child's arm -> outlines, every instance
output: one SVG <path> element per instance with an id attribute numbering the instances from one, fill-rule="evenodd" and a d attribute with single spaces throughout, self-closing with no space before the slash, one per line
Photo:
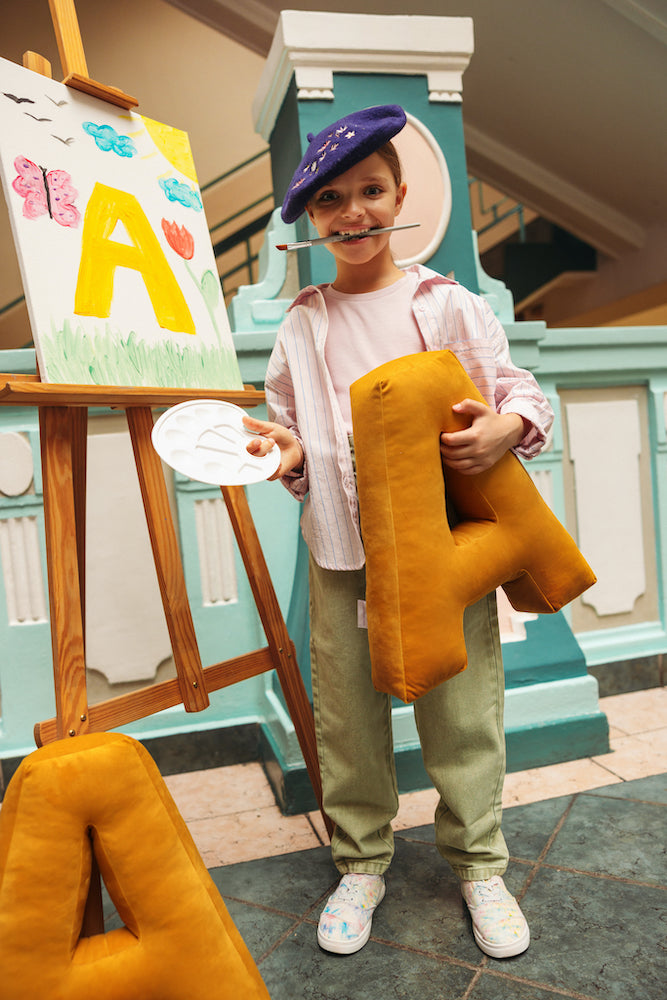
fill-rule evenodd
<path id="1" fill-rule="evenodd" d="M 279 448 L 281 453 L 281 459 L 279 467 L 269 479 L 274 480 L 280 478 L 293 471 L 298 472 L 302 469 L 304 462 L 304 456 L 301 446 L 293 434 L 281 424 L 258 420 L 245 414 L 243 418 L 243 423 L 249 430 L 263 436 L 252 439 L 247 446 L 247 450 L 250 454 L 261 457 L 268 453 L 276 444 Z"/>
<path id="2" fill-rule="evenodd" d="M 512 361 L 505 331 L 487 302 L 477 296 L 467 296 L 465 306 L 472 311 L 470 343 L 487 339 L 493 351 L 492 358 L 483 358 L 485 364 L 475 366 L 483 377 L 478 387 L 490 405 L 466 398 L 453 407 L 454 411 L 469 416 L 470 426 L 462 430 L 440 435 L 441 451 L 445 465 L 463 474 L 471 475 L 488 470 L 510 449 L 525 459 L 535 457 L 546 443 L 548 432 L 554 418 L 553 410 L 535 378 L 528 370 L 518 368 Z"/>
<path id="3" fill-rule="evenodd" d="M 528 420 L 516 412 L 499 413 L 480 401 L 470 399 L 466 399 L 452 407 L 454 412 L 471 416 L 471 423 L 468 428 L 454 432 L 443 432 L 440 437 L 440 448 L 445 466 L 466 475 L 473 475 L 488 470 L 509 450 L 517 446 L 526 435 L 532 426 Z"/>

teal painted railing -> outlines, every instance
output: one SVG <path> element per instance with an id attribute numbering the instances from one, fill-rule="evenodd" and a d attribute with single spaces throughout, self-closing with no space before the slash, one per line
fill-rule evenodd
<path id="1" fill-rule="evenodd" d="M 471 202 L 475 204 L 484 223 L 476 229 L 478 237 L 492 230 L 508 219 L 516 217 L 520 242 L 524 242 L 526 237 L 525 222 L 525 210 L 523 205 L 516 202 L 508 196 L 502 195 L 495 200 L 489 203 L 488 198 L 488 188 L 479 179 L 471 177 L 469 181 L 469 187 Z"/>

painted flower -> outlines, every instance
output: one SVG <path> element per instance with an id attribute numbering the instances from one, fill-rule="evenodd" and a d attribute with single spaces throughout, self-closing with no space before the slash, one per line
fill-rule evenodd
<path id="1" fill-rule="evenodd" d="M 194 253 L 194 239 L 192 235 L 184 226 L 180 226 L 175 222 L 169 222 L 163 218 L 161 224 L 164 234 L 171 248 L 185 260 L 192 260 Z"/>

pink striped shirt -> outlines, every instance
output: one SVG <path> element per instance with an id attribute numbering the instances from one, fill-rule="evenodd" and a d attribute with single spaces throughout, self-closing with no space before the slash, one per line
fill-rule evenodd
<path id="1" fill-rule="evenodd" d="M 269 419 L 288 427 L 302 445 L 305 458 L 302 474 L 283 477 L 283 483 L 298 500 L 305 502 L 301 523 L 305 541 L 317 563 L 325 569 L 346 570 L 357 569 L 364 565 L 365 557 L 359 529 L 358 505 L 347 431 L 324 355 L 329 319 L 321 290 L 310 285 L 294 300 L 279 331 L 268 365 L 265 385 Z M 427 350 L 452 350 L 489 404 L 499 412 L 516 412 L 529 421 L 532 427 L 514 451 L 525 458 L 532 458 L 541 450 L 554 417 L 552 410 L 532 374 L 513 365 L 505 332 L 486 301 L 458 284 L 419 264 L 407 269 L 417 273 L 419 280 L 411 306 Z"/>

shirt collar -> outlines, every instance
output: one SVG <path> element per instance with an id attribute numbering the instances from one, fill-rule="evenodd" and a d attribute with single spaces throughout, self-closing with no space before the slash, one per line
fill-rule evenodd
<path id="1" fill-rule="evenodd" d="M 457 285 L 456 281 L 441 274 L 421 264 L 413 264 L 403 269 L 408 273 L 416 273 L 418 277 L 418 288 L 431 284 L 448 284 Z M 288 311 L 299 305 L 303 304 L 310 298 L 315 295 L 323 304 L 323 297 L 320 289 L 325 285 L 316 286 L 314 285 L 308 285 L 301 290 L 298 295 L 288 308 Z"/>

